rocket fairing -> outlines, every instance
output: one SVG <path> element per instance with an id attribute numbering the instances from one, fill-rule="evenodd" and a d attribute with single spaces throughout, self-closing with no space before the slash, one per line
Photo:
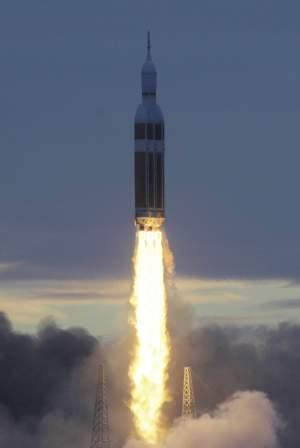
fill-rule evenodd
<path id="1" fill-rule="evenodd" d="M 165 191 L 164 170 L 164 156 L 165 148 L 164 139 L 165 131 L 163 115 L 156 101 L 156 93 L 157 75 L 155 66 L 152 60 L 151 53 L 150 34 L 148 31 L 147 48 L 147 56 L 141 72 L 142 98 L 142 103 L 138 106 L 135 117 L 135 126 L 134 130 L 135 134 L 135 223 L 138 228 L 142 230 L 156 230 L 160 228 L 164 222 L 165 210 L 165 204 L 164 195 Z"/>

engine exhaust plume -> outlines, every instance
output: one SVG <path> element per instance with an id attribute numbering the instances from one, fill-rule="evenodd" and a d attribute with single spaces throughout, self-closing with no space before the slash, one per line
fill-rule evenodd
<path id="1" fill-rule="evenodd" d="M 167 379 L 167 371 L 170 355 L 170 345 L 167 327 L 167 310 L 166 291 L 164 275 L 163 235 L 161 230 L 137 230 L 134 263 L 134 275 L 133 292 L 130 301 L 132 308 L 132 315 L 131 322 L 134 327 L 136 340 L 132 362 L 130 366 L 129 373 L 131 384 L 131 391 L 130 408 L 134 418 L 135 434 L 137 438 L 151 444 L 157 443 L 160 439 L 163 431 L 162 422 L 162 406 L 168 400 Z"/>

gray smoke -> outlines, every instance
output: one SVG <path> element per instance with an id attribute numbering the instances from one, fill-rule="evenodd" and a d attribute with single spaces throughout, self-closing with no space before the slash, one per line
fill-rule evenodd
<path id="1" fill-rule="evenodd" d="M 89 446 L 95 398 L 98 369 L 99 363 L 106 363 L 107 386 L 109 393 L 109 404 L 112 447 L 121 447 L 131 428 L 130 416 L 126 404 L 128 393 L 127 368 L 130 338 L 99 344 L 98 340 L 81 328 L 60 329 L 51 321 L 43 321 L 36 335 L 27 335 L 16 332 L 5 314 L 0 312 L 0 448 L 80 448 Z"/>
<path id="2" fill-rule="evenodd" d="M 5 315 L 0 312 L 0 447 L 44 448 L 85 446 L 87 439 L 87 429 L 90 425 L 91 412 L 90 405 L 90 399 L 94 382 L 94 370 L 96 358 L 101 358 L 101 353 L 97 354 L 98 345 L 97 340 L 82 329 L 61 330 L 52 322 L 46 322 L 42 324 L 37 334 L 33 336 L 16 333 Z"/>
<path id="3" fill-rule="evenodd" d="M 277 433 L 283 448 L 298 448 L 300 444 L 300 390 L 298 383 L 300 368 L 300 326 L 285 323 L 275 328 L 255 327 L 202 327 L 188 332 L 188 323 L 180 323 L 178 331 L 174 320 L 171 324 L 172 332 L 173 355 L 170 379 L 170 387 L 173 399 L 165 409 L 171 429 L 166 440 L 167 448 L 176 441 L 192 447 L 192 442 L 185 438 L 190 433 L 207 447 L 232 446 L 244 436 L 242 446 L 246 448 L 249 439 L 253 448 L 275 446 Z M 0 447 L 21 448 L 78 448 L 89 444 L 91 423 L 93 411 L 98 363 L 105 357 L 108 362 L 108 383 L 112 448 L 120 448 L 132 433 L 131 418 L 126 405 L 129 388 L 127 374 L 131 343 L 130 336 L 103 344 L 101 350 L 97 340 L 82 329 L 61 330 L 51 322 L 43 323 L 36 335 L 26 335 L 15 332 L 5 314 L 0 315 Z M 199 414 L 199 418 L 194 422 L 184 422 L 176 420 L 180 415 L 183 365 L 192 365 L 194 385 Z M 183 319 L 190 317 L 189 310 L 185 311 L 177 304 L 176 308 Z M 253 423 L 256 427 L 254 440 L 249 434 Z M 215 445 L 207 443 L 203 439 L 207 433 Z M 177 310 L 172 310 L 173 317 L 179 321 Z M 281 416 L 284 426 L 280 427 L 277 415 Z M 223 420 L 228 440 L 221 429 Z M 224 435 L 219 443 L 217 436 L 218 431 Z M 258 435 L 258 428 L 264 428 Z"/>

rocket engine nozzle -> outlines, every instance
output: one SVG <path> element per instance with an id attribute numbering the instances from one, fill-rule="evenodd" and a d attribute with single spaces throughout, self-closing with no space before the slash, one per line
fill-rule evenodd
<path id="1" fill-rule="evenodd" d="M 151 231 L 160 230 L 164 222 L 164 217 L 137 217 L 135 220 L 135 224 L 139 231 L 140 230 L 147 231 Z"/>

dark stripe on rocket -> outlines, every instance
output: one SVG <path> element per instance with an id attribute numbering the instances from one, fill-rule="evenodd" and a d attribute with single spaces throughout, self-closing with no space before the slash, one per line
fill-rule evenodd
<path id="1" fill-rule="evenodd" d="M 160 212 L 160 216 L 164 216 L 164 151 L 135 151 L 135 203 L 136 209 L 152 210 L 156 210 Z M 161 124 L 139 124 L 141 123 L 135 125 L 135 139 L 162 140 L 164 136 L 164 126 Z"/>

